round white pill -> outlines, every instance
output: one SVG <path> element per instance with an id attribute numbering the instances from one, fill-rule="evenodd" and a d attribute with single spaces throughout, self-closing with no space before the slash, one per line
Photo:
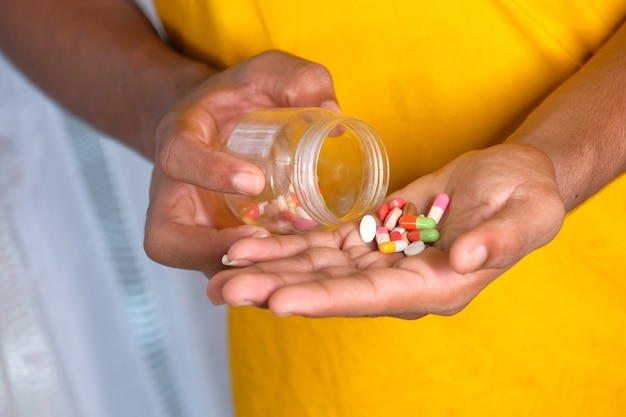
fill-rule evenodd
<path id="1" fill-rule="evenodd" d="M 416 255 L 420 253 L 425 250 L 425 243 L 422 241 L 417 241 L 410 243 L 404 250 L 404 254 L 407 256 L 411 256 Z"/>
<path id="2" fill-rule="evenodd" d="M 376 220 L 372 215 L 366 215 L 361 219 L 359 230 L 361 239 L 366 243 L 372 242 L 375 239 L 377 227 L 378 227 Z"/>

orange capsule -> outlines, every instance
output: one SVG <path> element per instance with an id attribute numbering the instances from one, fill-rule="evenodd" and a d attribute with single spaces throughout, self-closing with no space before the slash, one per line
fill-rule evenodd
<path id="1" fill-rule="evenodd" d="M 439 239 L 440 235 L 437 229 L 417 229 L 409 231 L 408 236 L 408 241 L 411 242 L 421 241 L 427 243 L 431 243 L 435 242 Z"/>
<path id="2" fill-rule="evenodd" d="M 436 221 L 432 218 L 421 216 L 401 216 L 398 220 L 400 226 L 408 230 L 421 229 L 434 229 L 436 226 Z"/>

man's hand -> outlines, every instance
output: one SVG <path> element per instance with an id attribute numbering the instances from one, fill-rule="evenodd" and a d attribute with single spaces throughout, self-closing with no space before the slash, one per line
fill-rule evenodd
<path id="1" fill-rule="evenodd" d="M 230 260 L 246 267 L 220 272 L 208 284 L 207 292 L 212 302 L 267 307 L 278 315 L 301 315 L 313 317 L 340 316 L 391 316 L 413 320 L 428 314 L 450 315 L 459 312 L 484 288 L 528 253 L 550 241 L 559 230 L 565 215 L 565 210 L 555 182 L 553 164 L 541 151 L 522 145 L 503 144 L 463 155 L 436 173 L 421 178 L 394 194 L 416 204 L 420 212 L 427 213 L 434 196 L 443 191 L 452 197 L 448 209 L 438 226 L 441 236 L 440 240 L 418 255 L 406 257 L 402 254 L 380 254 L 373 243 L 366 244 L 361 241 L 356 223 L 346 224 L 333 232 L 283 236 L 261 239 L 244 239 L 234 244 L 226 254 Z"/>

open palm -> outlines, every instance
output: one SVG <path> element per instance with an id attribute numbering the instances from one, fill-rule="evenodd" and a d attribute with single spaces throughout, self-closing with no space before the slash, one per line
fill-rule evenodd
<path id="1" fill-rule="evenodd" d="M 550 241 L 560 229 L 565 213 L 555 182 L 552 163 L 542 152 L 526 146 L 505 144 L 464 154 L 439 171 L 419 179 L 393 194 L 415 203 L 420 212 L 427 212 L 434 196 L 442 191 L 450 195 L 451 203 L 438 228 L 442 238 L 417 256 L 406 257 L 402 254 L 380 254 L 373 243 L 366 244 L 361 241 L 357 223 L 346 224 L 334 231 L 256 239 L 244 239 L 234 244 L 228 252 L 228 258 L 242 267 L 218 273 L 209 282 L 207 292 L 212 302 L 236 305 L 256 305 L 270 308 L 277 316 L 294 314 L 315 317 L 338 316 L 388 316 L 413 319 L 429 314 L 449 315 L 460 311 L 487 285 L 531 251 Z"/>

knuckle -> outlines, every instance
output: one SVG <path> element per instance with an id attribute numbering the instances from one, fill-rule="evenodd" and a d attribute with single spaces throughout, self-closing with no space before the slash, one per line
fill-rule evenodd
<path id="1" fill-rule="evenodd" d="M 174 136 L 170 136 L 163 139 L 160 146 L 157 151 L 156 159 L 156 163 L 161 171 L 165 173 L 168 176 L 172 177 L 175 175 L 174 168 L 174 162 L 176 150 L 178 139 Z"/>
<path id="2" fill-rule="evenodd" d="M 302 61 L 297 70 L 300 79 L 309 80 L 313 83 L 321 83 L 325 85 L 332 83 L 332 78 L 330 72 L 324 65 L 317 63 L 309 61 Z"/>

